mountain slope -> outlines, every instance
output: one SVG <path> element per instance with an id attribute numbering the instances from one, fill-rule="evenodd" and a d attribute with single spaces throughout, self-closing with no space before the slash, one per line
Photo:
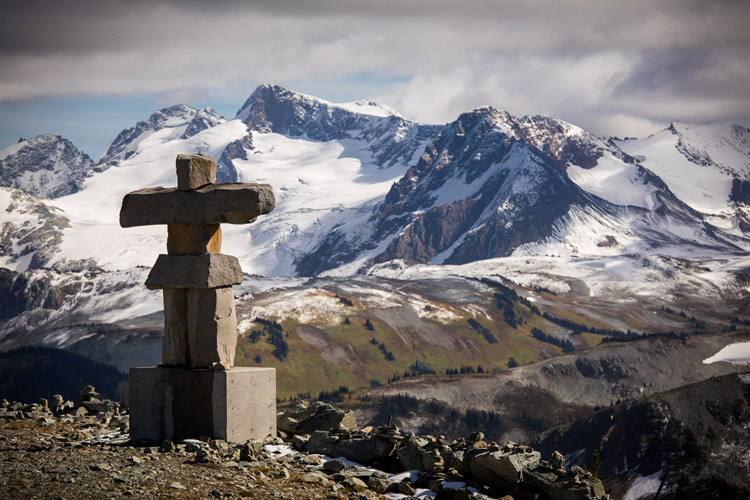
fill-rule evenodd
<path id="1" fill-rule="evenodd" d="M 709 216 L 711 223 L 729 232 L 747 235 L 750 231 L 750 129 L 737 125 L 710 125 L 698 126 L 673 123 L 666 129 L 644 139 L 616 141 L 621 148 L 639 159 L 643 165 L 659 176 L 681 200 L 695 210 Z"/>
<path id="2" fill-rule="evenodd" d="M 747 292 L 748 238 L 742 230 L 725 231 L 713 224 L 713 219 L 676 197 L 667 183 L 612 141 L 603 140 L 573 125 L 545 116 L 518 118 L 488 107 L 465 113 L 445 126 L 422 125 L 406 120 L 392 110 L 367 101 L 335 104 L 266 84 L 255 90 L 231 121 L 210 112 L 181 105 L 163 109 L 119 134 L 100 168 L 87 178 L 82 190 L 54 200 L 60 212 L 39 200 L 10 203 L 11 194 L 5 195 L 0 263 L 12 272 L 9 298 L 32 309 L 20 310 L 1 330 L 15 333 L 28 326 L 23 338 L 31 343 L 36 328 L 51 342 L 65 321 L 52 314 L 47 322 L 40 320 L 48 312 L 13 286 L 47 290 L 59 287 L 77 291 L 83 280 L 101 282 L 101 292 L 66 301 L 67 314 L 106 322 L 159 314 L 159 297 L 145 299 L 139 278 L 165 248 L 166 228 L 157 226 L 122 229 L 117 219 L 124 194 L 143 187 L 176 185 L 174 161 L 178 153 L 202 152 L 218 159 L 220 180 L 270 183 L 275 189 L 277 209 L 248 226 L 223 225 L 223 252 L 238 257 L 245 273 L 267 276 L 351 275 L 368 272 L 382 276 L 425 274 L 439 279 L 452 273 L 481 278 L 498 272 L 531 287 L 539 285 L 573 296 L 638 294 L 661 296 L 677 301 L 689 293 L 712 298 L 738 297 Z M 82 329 L 72 337 L 60 334 L 66 346 L 89 334 Z M 732 172 L 741 172 L 742 163 L 734 162 Z"/>
<path id="3" fill-rule="evenodd" d="M 70 221 L 54 263 L 90 258 L 106 269 L 120 269 L 133 265 L 149 265 L 164 243 L 163 230 L 156 228 L 121 229 L 116 225 L 119 202 L 127 191 L 155 185 L 174 185 L 173 159 L 178 153 L 203 152 L 217 158 L 219 181 L 267 182 L 274 186 L 278 201 L 276 210 L 248 227 L 226 227 L 226 251 L 238 256 L 245 271 L 269 276 L 333 274 L 347 275 L 396 259 L 411 263 L 460 264 L 508 256 L 556 256 L 569 259 L 659 255 L 715 260 L 747 255 L 750 242 L 740 223 L 733 229 L 716 223 L 714 215 L 704 213 L 677 197 L 667 183 L 612 141 L 605 141 L 571 124 L 545 116 L 517 118 L 489 107 L 462 114 L 457 120 L 444 126 L 421 125 L 408 121 L 389 108 L 366 101 L 337 105 L 267 84 L 257 88 L 239 110 L 235 119 L 226 121 L 208 108 L 199 110 L 183 105 L 166 108 L 120 133 L 100 164 L 118 166 L 90 177 L 83 192 L 61 199 L 58 204 Z M 742 154 L 721 159 L 725 173 L 732 171 L 737 210 L 740 214 L 744 190 Z M 697 148 L 687 134 L 682 140 L 684 150 Z M 741 153 L 742 134 L 736 129 L 734 144 Z M 105 245 L 93 247 L 89 242 L 95 233 Z M 92 202 L 101 208 L 95 213 L 88 209 Z"/>
<path id="4" fill-rule="evenodd" d="M 491 108 L 480 108 L 443 127 L 409 171 L 394 185 L 368 221 L 351 232 L 330 233 L 319 247 L 298 261 L 297 270 L 302 275 L 314 275 L 352 261 L 371 265 L 395 259 L 432 264 L 460 264 L 472 261 L 521 254 L 562 254 L 570 257 L 659 252 L 669 255 L 687 255 L 686 247 L 703 254 L 717 251 L 732 254 L 743 254 L 750 245 L 745 233 L 730 234 L 708 224 L 702 215 L 678 199 L 661 179 L 638 163 L 611 141 L 607 143 L 572 125 L 547 117 L 516 118 Z M 344 274 L 357 269 L 347 265 Z"/>
<path id="5" fill-rule="evenodd" d="M 750 416 L 750 373 L 725 375 L 603 410 L 590 417 L 548 432 L 533 443 L 544 455 L 558 449 L 570 457 L 574 463 L 590 462 L 589 458 L 597 449 L 601 458 L 600 477 L 607 477 L 604 485 L 616 486 L 615 497 L 632 499 L 650 498 L 664 481 L 660 498 L 746 498 L 750 491 L 747 482 L 750 477 L 746 458 L 750 450 L 747 421 Z"/>
<path id="6" fill-rule="evenodd" d="M 102 165 L 115 165 L 138 154 L 139 149 L 147 148 L 159 143 L 179 139 L 187 139 L 206 129 L 213 127 L 226 121 L 222 116 L 210 108 L 197 109 L 186 105 L 175 105 L 155 112 L 146 120 L 139 121 L 134 127 L 122 131 L 114 140 L 103 157 L 98 162 Z"/>
<path id="7" fill-rule="evenodd" d="M 0 186 L 21 189 L 32 195 L 43 198 L 56 198 L 76 192 L 81 188 L 83 181 L 94 170 L 94 163 L 86 154 L 80 151 L 68 140 L 54 134 L 43 134 L 21 142 L 0 151 Z"/>
<path id="8" fill-rule="evenodd" d="M 4 215 L 0 221 L 0 267 L 20 272 L 43 267 L 58 252 L 64 229 L 70 226 L 69 220 L 61 214 L 61 210 L 46 204 L 41 200 L 21 190 L 8 188 L 0 188 L 0 213 Z"/>

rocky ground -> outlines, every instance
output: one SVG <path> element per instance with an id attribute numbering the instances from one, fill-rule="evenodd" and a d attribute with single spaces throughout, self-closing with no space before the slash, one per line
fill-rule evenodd
<path id="1" fill-rule="evenodd" d="M 58 397 L 31 404 L 3 401 L 0 406 L 0 497 L 11 499 L 107 499 L 123 497 L 171 499 L 234 498 L 353 499 L 359 500 L 434 496 L 438 500 L 497 498 L 504 500 L 527 500 L 535 497 L 552 500 L 608 498 L 600 482 L 578 466 L 565 469 L 561 454 L 553 454 L 548 461 L 526 446 L 509 443 L 503 446 L 485 442 L 481 433 L 449 443 L 442 438 L 401 433 L 395 426 L 357 429 L 353 413 L 337 410 L 323 403 L 300 403 L 279 415 L 280 436 L 234 444 L 206 437 L 179 442 L 139 443 L 128 440 L 129 417 L 115 402 L 100 399 L 92 386 L 85 387 L 76 404 Z M 352 464 L 352 459 L 380 469 Z M 331 460 L 324 455 L 342 457 Z"/>

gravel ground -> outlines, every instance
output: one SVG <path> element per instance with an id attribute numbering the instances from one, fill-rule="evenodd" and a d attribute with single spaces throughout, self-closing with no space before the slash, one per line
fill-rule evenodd
<path id="1" fill-rule="evenodd" d="M 140 446 L 127 442 L 120 433 L 84 418 L 72 423 L 49 418 L 0 421 L 0 499 L 108 499 L 121 497 L 159 499 L 273 498 L 296 499 L 381 499 L 386 498 L 356 484 L 350 486 L 327 480 L 321 470 L 319 457 L 293 453 L 284 456 L 261 450 L 252 461 L 239 460 L 239 451 L 222 442 L 177 444 L 173 451 L 163 452 L 160 447 Z"/>

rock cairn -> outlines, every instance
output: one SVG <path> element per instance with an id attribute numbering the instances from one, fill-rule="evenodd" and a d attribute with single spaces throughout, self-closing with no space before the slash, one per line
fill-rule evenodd
<path id="1" fill-rule="evenodd" d="M 273 211 L 275 199 L 270 185 L 236 183 L 216 184 L 216 164 L 212 157 L 198 154 L 176 156 L 177 188 L 148 188 L 130 193 L 124 197 L 120 214 L 121 227 L 167 224 L 167 253 L 159 256 L 146 281 L 148 289 L 163 289 L 165 321 L 162 354 L 162 365 L 168 367 L 184 367 L 229 369 L 233 366 L 237 339 L 237 321 L 232 286 L 242 282 L 242 274 L 237 257 L 220 254 L 222 238 L 220 223 L 244 224 L 253 222 L 258 216 Z"/>
<path id="2" fill-rule="evenodd" d="M 30 420 L 35 421 L 43 426 L 50 426 L 59 422 L 66 423 L 79 423 L 92 431 L 86 438 L 91 438 L 98 429 L 106 428 L 108 433 L 114 431 L 127 433 L 129 429 L 129 416 L 125 413 L 121 413 L 122 409 L 120 403 L 102 397 L 92 385 L 86 385 L 80 393 L 76 403 L 70 400 L 66 401 L 61 394 L 53 395 L 51 402 L 44 398 L 39 399 L 36 403 L 26 404 L 17 401 L 11 402 L 4 399 L 0 400 L 0 421 Z"/>
<path id="3" fill-rule="evenodd" d="M 134 367 L 129 371 L 129 397 L 131 413 L 131 436 L 135 439 L 157 440 L 195 437 L 205 435 L 236 442 L 252 438 L 262 438 L 276 433 L 275 404 L 275 369 L 260 367 L 233 367 L 238 331 L 232 286 L 242 282 L 242 273 L 237 258 L 221 254 L 221 223 L 246 224 L 273 210 L 275 201 L 271 186 L 263 184 L 230 183 L 216 184 L 216 164 L 211 157 L 198 154 L 176 156 L 177 188 L 153 187 L 129 193 L 124 197 L 120 214 L 121 227 L 167 224 L 167 254 L 159 255 L 146 281 L 148 289 L 163 289 L 164 309 L 164 329 L 161 364 L 157 367 Z"/>

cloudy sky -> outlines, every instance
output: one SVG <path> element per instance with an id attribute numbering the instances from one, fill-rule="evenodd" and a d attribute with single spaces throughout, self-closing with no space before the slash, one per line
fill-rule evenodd
<path id="1" fill-rule="evenodd" d="M 364 98 L 390 105 L 411 119 L 433 123 L 451 122 L 461 112 L 486 104 L 519 115 L 546 113 L 576 124 L 598 134 L 644 136 L 666 126 L 670 121 L 750 123 L 750 7 L 747 0 L 639 0 L 619 1 L 595 0 L 519 1 L 461 0 L 297 0 L 225 1 L 5 0 L 0 25 L 0 148 L 39 133 L 50 132 L 65 136 L 89 154 L 97 158 L 118 133 L 159 108 L 177 103 L 212 107 L 230 119 L 258 83 L 273 83 L 339 103 Z"/>

